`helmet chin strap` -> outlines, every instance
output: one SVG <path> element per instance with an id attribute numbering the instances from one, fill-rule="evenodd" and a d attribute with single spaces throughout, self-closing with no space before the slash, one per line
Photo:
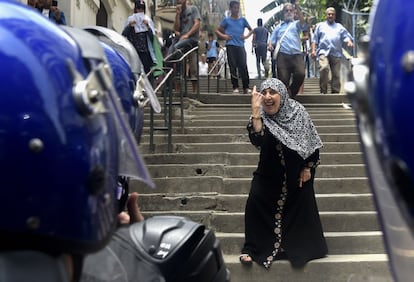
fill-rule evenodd
<path id="1" fill-rule="evenodd" d="M 83 268 L 84 257 L 83 255 L 79 255 L 75 254 L 77 255 L 71 255 L 70 259 L 72 260 L 73 272 L 73 281 L 76 282 L 81 281 L 81 277 Z"/>

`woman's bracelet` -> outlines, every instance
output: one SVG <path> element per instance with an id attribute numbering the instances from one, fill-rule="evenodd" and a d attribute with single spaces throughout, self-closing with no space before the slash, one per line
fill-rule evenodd
<path id="1" fill-rule="evenodd" d="M 305 167 L 308 168 L 313 169 L 311 168 L 316 168 L 320 163 L 320 162 L 319 158 L 316 162 L 308 161 L 310 162 L 306 163 Z"/>

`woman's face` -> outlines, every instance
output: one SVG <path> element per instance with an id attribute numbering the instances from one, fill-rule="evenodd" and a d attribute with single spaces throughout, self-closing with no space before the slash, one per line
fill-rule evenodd
<path id="1" fill-rule="evenodd" d="M 268 88 L 264 90 L 260 93 L 264 96 L 262 103 L 263 109 L 267 114 L 274 114 L 278 112 L 280 105 L 281 100 L 281 96 L 277 91 L 270 88 Z"/>

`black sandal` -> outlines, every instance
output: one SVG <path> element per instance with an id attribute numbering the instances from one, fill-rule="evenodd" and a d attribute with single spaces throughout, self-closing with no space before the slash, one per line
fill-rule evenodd
<path id="1" fill-rule="evenodd" d="M 252 259 L 249 255 L 250 254 L 241 254 L 239 257 L 239 259 L 242 265 L 244 265 L 248 266 L 252 265 L 253 260 Z"/>

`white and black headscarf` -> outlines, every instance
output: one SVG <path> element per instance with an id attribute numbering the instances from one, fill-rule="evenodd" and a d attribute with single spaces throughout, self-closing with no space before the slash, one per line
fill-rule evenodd
<path id="1" fill-rule="evenodd" d="M 270 88 L 278 92 L 281 97 L 280 106 L 278 112 L 271 115 L 266 113 L 262 110 L 261 114 L 264 124 L 269 130 L 271 134 L 289 148 L 295 151 L 304 159 L 308 158 L 310 155 L 323 146 L 322 142 L 312 121 L 308 113 L 305 109 L 302 104 L 289 97 L 286 87 L 281 81 L 275 78 L 270 78 L 263 81 L 260 87 L 260 92 L 266 89 Z"/>

